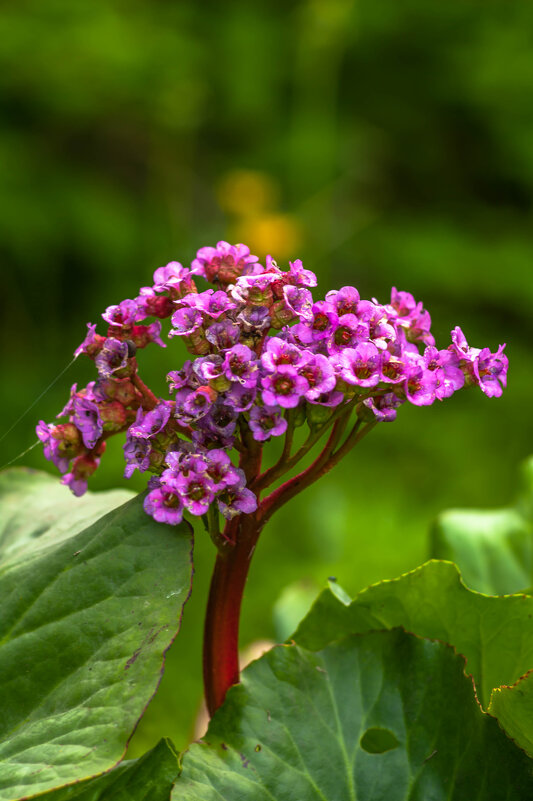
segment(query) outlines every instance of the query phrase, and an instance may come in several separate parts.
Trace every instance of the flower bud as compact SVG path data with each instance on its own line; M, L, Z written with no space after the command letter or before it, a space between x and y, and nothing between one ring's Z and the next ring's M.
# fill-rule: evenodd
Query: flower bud
M136 399L137 392L132 382L126 379L124 379L119 381L113 382L115 386L113 399L119 402L124 406L130 406Z
M222 375L209 381L209 387L216 393L224 392L230 388L232 383L225 375Z
M310 428L315 428L320 427L328 421L333 413L331 408L317 404L308 404L306 406L306 415L308 424Z
M126 422L126 411L123 405L118 401L113 401L99 406L100 417L102 421L104 431L116 432L121 430L124 426Z
M284 300L278 300L269 309L271 320L271 326L276 329L281 329L295 319L296 314L289 308Z
M248 287L247 298L247 302L253 306L259 306L270 307L273 303L273 294L270 286L262 287L255 285Z
M80 433L76 426L71 423L57 425L50 435L58 442L57 449L59 456L70 459L77 455L82 448L82 442Z
M203 328L199 328L188 336L184 336L184 340L188 351L195 355L205 355L211 350L211 346L205 335Z

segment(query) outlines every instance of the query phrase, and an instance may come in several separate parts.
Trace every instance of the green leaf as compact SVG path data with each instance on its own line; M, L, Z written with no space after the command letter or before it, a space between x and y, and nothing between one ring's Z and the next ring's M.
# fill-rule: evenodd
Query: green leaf
M57 479L44 472L20 468L16 468L0 473L0 570L15 559L19 560L24 554L33 555L39 550L51 544L56 544L86 528L105 514L133 497L134 493L123 490L118 490L99 493L87 493L79 498L74 497Z
M431 540L431 554L435 557L452 561L459 566L465 584L474 590L494 595L520 592L533 585L533 532L532 528L533 480L533 458L522 464L521 475L522 492L516 507L491 510L449 510L439 515L432 531Z
M533 757L533 675L531 672L511 687L505 686L494 690L488 711L497 718L507 734Z
M512 684L533 667L533 597L520 595L501 597L490 597L471 591L463 585L457 567L450 563L433 560L397 579L376 584L359 593L351 603L339 599L335 585L323 591L293 636L295 642L314 651L350 632L363 632L400 626L412 633L451 644L466 660L466 671L473 677L480 702L488 707L492 690L504 684Z
M516 800L533 797L533 780L530 760L501 732L495 719L482 712L472 692L471 682L464 674L464 661L449 647L395 630L347 637L314 654L295 645L278 646L244 671L241 684L231 689L223 706L213 718L203 745L193 745L183 758L183 769L172 794L174 801L283 801L291 799L310 801L433 801Z
M142 511L142 497L137 497L93 522L112 499L88 495L86 512L90 525L85 528L77 511L68 537L70 506L79 502L75 499L64 500L59 493L69 494L54 478L31 474L14 478L7 474L1 478L6 491L0 502L0 514L9 513L2 537L8 545L7 557L0 565L0 800L4 801L41 792L106 771L122 758L129 737L160 682L164 655L176 634L191 585L191 538L189 526L171 527L156 523ZM58 519L53 513L55 497Z
M449 510L439 515L432 532L431 553L436 557L452 561L459 565L465 583L471 588L484 593L498 595L520 592L533 584L533 539L529 524L514 508L493 510Z
M150 751L138 759L123 762L117 767L99 777L80 782L70 786L39 795L39 801L91 801L169 801L170 791L179 771L177 755L168 740L163 739Z

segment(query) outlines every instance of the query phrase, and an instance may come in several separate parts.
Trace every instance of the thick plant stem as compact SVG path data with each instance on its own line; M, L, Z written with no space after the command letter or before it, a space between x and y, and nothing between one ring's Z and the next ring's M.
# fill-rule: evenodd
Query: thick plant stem
M212 577L205 619L203 664L205 699L211 717L224 700L227 690L239 680L238 643L240 608L251 559L262 527L257 522L255 515L242 515L229 522L223 535L228 538L219 548Z
M357 421L342 445L338 446L351 413L348 409L344 415L337 418L333 426L328 440L322 452L308 468L279 487L259 504L256 513L239 515L228 521L223 532L218 533L218 526L211 519L209 529L218 549L209 593L204 631L204 646L203 665L205 698L209 716L213 715L223 702L229 688L239 681L238 641L240 612L243 594L252 557L261 531L274 512L288 500L326 473L374 427L375 423L369 423L360 431L361 422ZM261 446L253 440L248 429L243 424L241 434L247 449L241 454L240 466L245 473L248 484L253 486L256 480L259 501L260 484ZM290 450L290 442L284 450L287 454Z

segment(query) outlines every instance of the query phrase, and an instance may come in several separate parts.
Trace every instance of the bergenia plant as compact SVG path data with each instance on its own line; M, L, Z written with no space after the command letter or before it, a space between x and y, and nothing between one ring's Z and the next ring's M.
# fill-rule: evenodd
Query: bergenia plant
M239 681L238 632L241 601L251 559L261 530L278 509L329 471L379 423L393 422L401 405L428 406L465 387L478 386L487 397L499 397L505 384L508 362L501 345L496 352L470 347L460 327L453 329L450 343L440 349L432 336L430 314L410 293L393 288L389 302L362 299L353 285L317 294L317 277L297 259L282 270L270 256L262 265L246 246L219 242L216 247L202 247L189 268L175 261L154 271L153 285L141 288L138 295L105 309L101 334L93 323L76 352L93 359L97 375L84 389L73 386L59 423L40 422L36 430L46 455L63 475L62 481L77 496L83 495L112 435L125 434L124 474L128 479L136 471L149 475L143 510L156 521L177 526L186 514L201 519L218 550L207 607L204 644L204 686L210 715L223 703L228 688ZM152 343L165 348L161 320L169 320L168 397L159 397L142 381L138 364L139 352ZM176 337L184 342L191 357L180 365L172 352ZM277 458L267 456L271 447Z

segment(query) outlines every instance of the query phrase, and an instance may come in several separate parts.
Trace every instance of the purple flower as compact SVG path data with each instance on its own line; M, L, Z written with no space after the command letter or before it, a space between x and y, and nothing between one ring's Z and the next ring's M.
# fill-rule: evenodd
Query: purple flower
M78 394L74 397L73 412L73 422L81 433L84 445L89 449L93 449L103 432L103 425L97 404L88 398Z
M408 400L416 406L430 405L435 401L438 381L435 371L426 369L423 358L419 356L419 359L412 361L408 368L407 378L404 383L405 394Z
M156 293L171 290L175 290L179 293L185 288L189 291L193 290L193 286L190 269L183 267L179 262L173 261L164 266L156 269L153 275L154 284L153 289Z
M365 399L363 402L363 406L372 413L373 418L380 422L391 422L395 420L397 414L396 409L404 402L393 393L390 392L382 396L377 396Z
M359 292L353 286L345 286L338 290L331 290L326 295L326 301L339 317L349 314L356 315L360 297Z
M233 434L236 428L237 414L234 408L219 399L213 406L208 416L203 419L207 424L208 431L217 437L230 438Z
M474 374L482 391L489 397L500 397L507 382L508 358L503 352L505 345L500 345L496 353L491 353L489 348L482 349L477 359L474 363Z
M378 348L371 342L361 343L355 348L346 348L337 358L336 365L338 368L340 376L346 383L363 387L373 387L379 382L381 375L381 357Z
M261 364L264 369L269 372L275 372L279 366L286 365L297 367L305 363L308 359L308 353L295 344L289 343L278 337L271 337L266 340L263 352L261 356Z
M456 354L460 361L461 368L471 383L476 383L488 397L500 397L506 384L508 365L508 358L503 352L505 345L500 345L496 353L492 353L488 348L478 349L469 346L461 329L457 326L451 333L452 339L451 351Z
M305 393L305 398L310 401L316 400L320 396L333 390L337 381L334 369L328 358L321 354L314 354L302 366L298 368L298 373L308 381L309 388Z
M295 262L289 262L289 270L286 276L287 282L295 286L310 287L317 287L317 277L313 272L304 268L301 260L297 259Z
M171 321L173 328L169 332L168 336L188 336L198 329L203 324L203 314L197 309L188 307L184 307L176 311L172 316Z
M150 439L159 434L166 425L170 417L172 406L171 402L161 400L155 408L149 411L144 414L140 407L137 413L137 417L135 422L129 429L131 436L147 439Z
M77 391L77 383L74 383L71 387L69 399L64 407L56 416L58 418L73 414L74 410L74 401Z
M312 316L310 320L304 323L299 323L291 329L293 335L301 342L305 344L316 343L329 338L333 335L338 325L338 316L332 305L326 301L318 301L312 305Z
M98 350L105 338L96 333L96 324L87 323L88 332L84 340L73 353L76 358L82 353L86 353L91 354Z
M368 324L368 333L369 337L379 349L385 349L389 343L394 341L396 337L396 332L395 328L389 321L385 307L370 301L360 301L357 308L357 315L360 320Z
M284 434L288 425L287 421L282 415L282 410L276 406L271 407L267 406L253 406L250 412L249 426L252 432L254 439L258 441L265 441L269 439L273 436L280 436Z
M394 286L391 291L391 305L399 317L411 317L421 305L417 303L412 294L404 291L398 291Z
M183 420L190 421L197 420L204 416L208 413L217 397L217 393L208 386L202 386L189 393L185 399L180 405L180 416Z
M261 379L262 391L262 397L266 406L273 406L278 405L284 408L293 408L297 406L301 398L310 388L307 380L301 374L300 376L293 365L281 364L275 373L269 374Z
M166 378L169 385L169 391L171 392L177 389L187 386L190 388L195 388L201 384L198 377L193 370L193 365L191 360L187 360L181 370L177 371L171 371L167 374Z
M270 306L273 301L272 285L279 280L278 275L271 273L262 273L254 275L243 275L238 278L235 285L228 287L232 297L237 303L244 304L249 304L263 306Z
M65 474L60 482L69 487L73 494L78 497L82 495L86 492L88 484L87 480L95 471L98 468L100 461L99 457L87 453L79 455L73 462L71 472Z
M192 273L202 276L210 282L218 282L222 284L234 283L245 267L258 261L257 257L250 254L249 248L241 244L233 246L224 241L219 241L216 248L210 247L201 248L197 253L196 259L192 262L191 269Z
M190 294L184 297L181 302L190 308L195 309L215 319L219 317L225 312L236 308L235 302L229 297L227 293L221 290L216 291L209 289L199 294Z
M128 344L117 339L113 338L107 338L104 343L103 348L95 358L95 363L100 377L105 378L110 378L113 374L127 366L130 353Z
M127 438L123 448L126 465L123 477L129 479L136 468L141 472L145 472L150 466L150 456L152 448L148 439L139 437L132 434L130 429L127 434Z
M241 332L240 328L229 319L225 319L210 326L206 329L206 339L219 350L229 349L238 342Z
M144 510L158 522L166 523L172 525L177 525L182 521L184 507L181 498L173 492L163 487L159 487L149 492L144 501Z
M397 384L403 382L407 375L407 365L403 355L399 355L395 352L385 350L381 352L381 381L392 384Z
M127 299L118 304L107 307L106 311L102 314L102 318L111 325L115 327L127 327L131 326L136 322L144 318L144 313L139 308L135 301Z
M193 514L199 516L205 514L215 497L211 480L205 475L192 471L187 475L180 473L176 480L176 487L180 497L186 509Z
M182 441L178 443L178 450L173 450L167 453L165 459L165 463L169 469L164 471L161 478L163 483L174 488L179 475L187 475L192 472L196 474L203 474L207 469L207 463L204 452L197 452L193 443Z
M246 487L242 487L227 492L217 499L218 508L224 517L231 519L237 515L242 513L249 514L253 512L257 509L257 499L254 493Z
M344 401L344 393L338 390L334 389L328 392L324 392L314 398L307 398L310 403L327 407L335 407Z
M289 309L302 321L308 321L312 319L312 312L313 300L311 292L307 289L289 285L283 288L283 294L285 302Z
M52 425L48 425L43 421L39 421L36 430L38 438L43 444L43 450L45 458L53 463L61 473L65 473L68 469L70 459L60 452L60 440L53 436L56 426Z
M81 497L88 490L88 483L87 478L81 477L76 477L76 474L72 472L68 472L61 478L61 484L68 486L72 493L77 497Z
M449 397L457 390L463 387L465 382L464 374L459 366L459 360L456 354L448 350L438 350L433 346L427 346L424 352L424 362L427 369L435 372L437 380L437 384L435 392L436 396L439 400Z
M193 370L196 376L203 382L208 382L220 378L224 373L224 361L221 355L216 354L214 355L209 355L197 358L193 364Z
M258 370L257 361L254 353L248 346L238 344L226 351L225 357L223 365L225 375L229 380L233 382L237 381L245 387L250 388L256 386Z
M271 320L268 306L246 306L237 316L237 323L241 325L245 333L252 332L261 332L271 327Z
M248 411L252 406L255 400L257 393L257 389L255 385L251 387L246 387L239 383L234 382L224 395L225 402L232 407L235 411L240 412Z
M229 457L225 451L220 449L215 449L207 452L205 457L207 464L206 473L211 485L213 491L218 492L223 489L228 487L237 486L243 479L244 475L242 471L234 467Z
M430 333L431 319L429 313L424 309L421 302L417 303L414 298L410 293L396 290L393 286L391 293L391 307L396 317L396 324L404 328L407 336L411 341L419 341L429 345L435 345L434 336Z
M360 320L352 313L342 315L338 319L338 323L328 341L327 346L329 354L334 354L346 348L353 348L359 343L368 340L369 336L369 330L368 323Z

